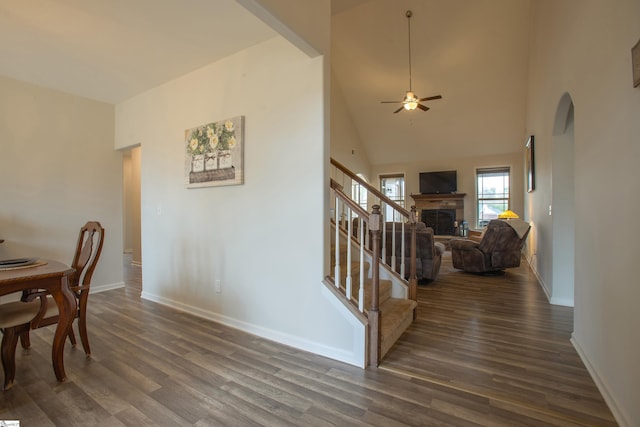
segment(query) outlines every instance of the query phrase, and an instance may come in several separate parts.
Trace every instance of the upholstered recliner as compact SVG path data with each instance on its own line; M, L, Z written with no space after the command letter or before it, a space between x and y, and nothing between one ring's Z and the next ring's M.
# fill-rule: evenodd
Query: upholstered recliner
M442 255L445 250L445 246L441 243L435 242L433 232L431 228L425 226L421 221L416 224L416 275L418 280L434 280L438 274L440 268ZM392 246L392 236L395 232L395 247L396 263L395 270L399 273L401 272L402 240L402 223L395 223L395 231L391 222L385 223L385 258L387 263L391 265ZM411 235L410 226L406 223L404 228L405 246L405 277L409 277Z
M518 219L494 220L489 222L479 242L471 240L455 239L451 240L452 259L454 268L474 273L487 273L500 271L508 268L519 267L521 258L521 251L530 229L530 224Z

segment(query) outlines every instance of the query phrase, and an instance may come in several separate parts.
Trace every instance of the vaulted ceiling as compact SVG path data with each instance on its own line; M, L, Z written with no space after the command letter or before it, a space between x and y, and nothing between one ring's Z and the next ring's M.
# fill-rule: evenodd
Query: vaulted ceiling
M20 0L0 2L0 75L10 77L105 102L116 103L274 36L275 32L268 27L233 0Z
M524 135L529 0L332 0L332 82L341 90L349 116L372 164L405 162L428 158L454 156L458 153L477 155L518 151L522 142L519 136ZM92 0L23 0L0 2L0 75L111 103L116 103L274 36L275 32L233 0ZM394 112L396 104L380 104L384 100L400 100L409 88L408 39L405 11L412 9L412 88L419 97L441 94L443 99L429 102L430 111Z
M529 27L529 0L334 0L335 7L332 18L332 57L333 81L341 90L352 121L372 165L413 162L419 159L448 158L458 155L471 156L521 151L526 104ZM409 87L408 38L406 10L411 10L412 89L419 98L441 94L444 99L426 102L431 109L426 112L419 110L392 113L400 104L380 104L384 100L401 100Z

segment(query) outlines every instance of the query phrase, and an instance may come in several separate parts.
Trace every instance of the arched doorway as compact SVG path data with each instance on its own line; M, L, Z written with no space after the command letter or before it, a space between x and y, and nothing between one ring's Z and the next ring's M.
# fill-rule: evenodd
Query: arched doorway
M551 304L574 306L575 245L575 220L574 171L574 105L570 95L566 92L562 97L557 108L553 133L552 156L552 203L553 255Z

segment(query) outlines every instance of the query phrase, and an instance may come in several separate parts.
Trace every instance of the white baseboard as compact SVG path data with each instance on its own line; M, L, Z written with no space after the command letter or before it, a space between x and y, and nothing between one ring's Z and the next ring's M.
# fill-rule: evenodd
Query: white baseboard
M556 305L570 307L574 307L574 301L569 299L565 299L552 297L548 300L552 305Z
M101 285L92 285L90 288L90 293L97 293L111 290L116 289L122 288L125 286L124 282L117 282L117 283Z
M630 423L630 418L623 412L617 404L609 388L606 383L598 373L594 366L590 362L589 358L580 345L574 334L572 334L570 341L587 369L593 380L608 406L620 427L631 427L635 424Z
M523 256L524 260L526 261L529 266L530 270L533 272L537 279L539 284L546 296L548 301L552 304L554 304L552 301L552 297L549 289L546 285L544 281L536 269L533 265L530 259L529 259L525 256ZM564 304L559 304L562 305Z
M361 366L361 361L357 359L357 355L344 350L326 346L321 344L260 326L235 319L223 315L159 296L143 291L141 294L141 298L167 306L182 312L188 313L198 317L213 321L238 330L248 333L285 345L359 367Z

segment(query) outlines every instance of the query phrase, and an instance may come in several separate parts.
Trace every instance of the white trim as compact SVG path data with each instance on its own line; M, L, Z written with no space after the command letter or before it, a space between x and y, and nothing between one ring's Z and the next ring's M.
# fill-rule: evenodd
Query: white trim
M606 383L591 363L585 352L579 343L575 335L572 334L570 341L587 369L597 387L612 413L617 423L622 427L630 427L635 424L630 423L631 418L626 414L622 410L616 403L616 401Z
M125 283L123 282L117 282L117 283L101 285L94 285L90 286L90 294L94 293L98 293L125 287Z
M319 51L267 9L256 0L235 0L242 6L291 43L312 59L321 55Z
M552 295L552 293L543 280L536 269L533 266L529 259L525 256L523 257L536 277L548 300L550 304L555 305L569 307L574 307L574 299L569 299L557 298Z
M549 300L549 302L553 305L563 306L568 307L574 307L574 302L572 299L560 298L556 298L552 296Z
M245 322L213 312L156 295L143 291L141 294L141 298L202 318L276 342L349 364L364 368L364 358L356 348L356 340L354 339L354 350L351 352L341 349L318 344L317 342L310 341L297 336L284 333L257 325ZM361 339L365 336L363 324L362 326L363 330L360 334ZM357 328L354 327L354 338L356 337ZM332 295L329 300L336 300ZM323 290L323 293L329 291ZM364 343L362 346L364 350Z
M530 270L533 272L537 279L540 286L544 292L546 296L548 301L552 304L552 296L547 286L538 272L534 267L532 263L526 256L522 256L529 266Z

